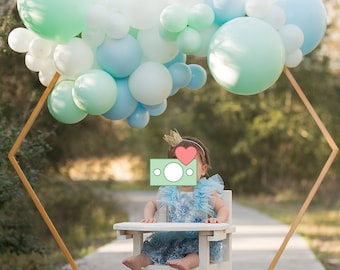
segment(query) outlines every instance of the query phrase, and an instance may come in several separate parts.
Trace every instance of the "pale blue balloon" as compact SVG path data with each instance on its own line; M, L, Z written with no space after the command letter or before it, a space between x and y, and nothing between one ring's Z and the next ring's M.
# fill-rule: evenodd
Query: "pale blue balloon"
M181 88L187 85L191 80L192 76L192 72L190 68L187 64L183 63L176 63L170 66L169 66L168 70L169 70L172 77L173 83L173 89L176 88Z
M149 112L150 116L158 116L164 113L167 107L167 100L164 100L161 104L153 105L143 105L147 110Z
M324 37L327 27L327 15L325 7L322 0L279 0L274 3L282 8L285 12L286 16L286 24L293 24L297 26L301 29L304 34L304 41L301 50L305 56L316 48Z
M192 75L190 82L186 85L186 87L192 90L196 90L202 88L205 84L207 80L207 74L205 69L201 66L197 64L190 64L188 65L191 71Z
M140 65L142 56L142 51L140 45L136 39L129 35L128 35L121 39L116 39L106 40L102 45L98 47L97 52L97 61L101 68L116 78L122 78L127 77Z
M242 17L246 15L245 8L245 4L246 0L205 0L204 2L212 8L215 14L215 24L220 25L221 25L228 21L238 17Z
M106 112L103 116L111 120L117 120L124 119L131 115L135 110L138 104L138 103L133 97L128 86L128 80L126 79L116 79L117 89L117 98L116 102L110 110Z
M150 115L146 108L142 105L140 104L139 103L135 111L127 118L127 122L130 127L135 128L142 128L146 127L150 120Z

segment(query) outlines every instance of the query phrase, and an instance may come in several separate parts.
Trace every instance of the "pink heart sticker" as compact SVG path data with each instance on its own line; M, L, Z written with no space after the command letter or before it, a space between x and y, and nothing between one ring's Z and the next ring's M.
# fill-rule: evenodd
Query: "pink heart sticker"
M178 146L175 150L175 155L180 161L182 163L186 166L187 165L195 158L197 154L197 150L195 147L191 146L190 146L186 148L182 146Z

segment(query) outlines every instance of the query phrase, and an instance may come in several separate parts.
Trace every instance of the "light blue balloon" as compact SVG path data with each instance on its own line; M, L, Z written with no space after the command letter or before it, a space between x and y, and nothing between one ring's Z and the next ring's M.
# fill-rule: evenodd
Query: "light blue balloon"
M138 105L135 111L127 118L127 122L130 127L135 128L142 128L146 127L149 122L150 118L150 115L146 108L143 105L139 104Z
M128 80L126 79L116 79L117 89L117 98L116 102L110 110L106 112L103 116L111 120L119 120L124 119L131 115L135 110L138 104L138 103L133 97L128 86Z
M293 24L297 26L301 29L304 34L304 41L301 50L305 56L306 55L315 49L324 37L327 27L327 15L325 7L322 0L279 0L274 3L281 7L285 11L286 17L286 24Z
M192 90L196 90L202 88L205 84L207 80L207 74L205 69L201 66L197 64L190 64L188 65L191 70L192 76L190 81L187 85L186 87Z
M101 68L116 78L122 78L127 77L140 65L142 56L142 51L140 45L136 39L129 35L128 35L121 39L115 39L107 40L100 45L97 50L97 61Z
M205 0L204 2L212 8L215 14L215 24L220 25L221 25L228 21L238 17L242 17L246 15L245 8L245 4L246 0L218 0L220 1L212 0Z
M143 105L147 110L149 112L150 116L158 116L164 113L167 107L167 100L164 100L161 104L153 105Z
M169 70L172 77L173 83L173 89L176 88L181 88L187 85L191 80L192 76L192 72L188 65L184 63L176 63L170 66L169 66L168 70Z

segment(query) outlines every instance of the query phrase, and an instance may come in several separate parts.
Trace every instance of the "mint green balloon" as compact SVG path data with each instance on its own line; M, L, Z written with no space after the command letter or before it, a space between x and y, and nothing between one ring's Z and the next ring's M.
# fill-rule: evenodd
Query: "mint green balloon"
M88 8L95 0L17 0L17 8L21 19L26 27L40 36L44 38L53 40L59 42L65 42L70 40L85 29L85 15Z
M228 91L236 94L245 95L257 94L267 89L274 84L282 73L285 61L285 50L283 42L277 31L269 24L259 19L251 17L240 17L227 22L220 27L212 38L210 43L208 55L208 65L212 75L219 84Z
M100 69L91 69L81 75L76 79L72 94L73 94L73 99L76 105L82 110L92 115L100 115L105 113L111 109L115 103L117 98L117 85L115 80L106 72Z
M47 101L48 109L52 116L57 120L65 124L72 124L77 123L84 119L87 115L87 113L79 109L75 104L73 100L72 94L72 90L74 85L74 81L62 81L56 85L51 93L48 97Z

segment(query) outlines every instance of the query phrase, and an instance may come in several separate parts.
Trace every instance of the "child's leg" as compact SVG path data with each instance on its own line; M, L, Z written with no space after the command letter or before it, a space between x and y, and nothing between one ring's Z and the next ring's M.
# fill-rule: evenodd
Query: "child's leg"
M187 255L183 258L169 261L167 261L167 265L168 265L179 270L189 270L199 266L199 258L198 254L194 253L192 253Z
M153 263L149 257L146 254L142 253L136 256L132 256L124 259L122 262L124 265L133 270L141 270L142 267L153 264Z

